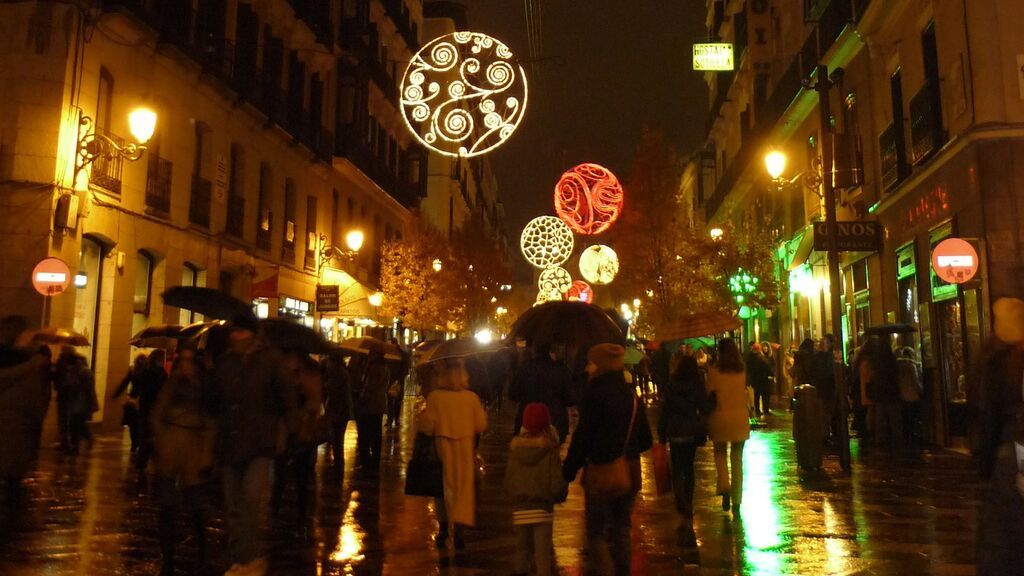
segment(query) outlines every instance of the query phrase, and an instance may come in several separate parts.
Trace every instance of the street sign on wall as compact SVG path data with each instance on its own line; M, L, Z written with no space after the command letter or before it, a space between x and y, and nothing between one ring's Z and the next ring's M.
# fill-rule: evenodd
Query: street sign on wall
M53 296L61 293L68 287L70 280L70 271L68 266L63 260L53 257L49 257L41 260L34 268L32 274L32 280L33 286L38 293L45 296Z
M976 275L979 265L979 260L977 252L969 242L959 238L947 238L934 247L932 254L932 267L936 274L947 283L958 284L968 282Z
M838 250L842 252L869 252L880 251L882 247L882 227L880 223L873 221L839 221L837 225ZM814 234L814 251L828 251L828 245L825 222L815 222L813 230Z
M695 43L693 46L693 69L696 71L730 71L734 70L734 56L733 45L730 43Z
M316 290L316 310L321 313L328 312L337 312L339 309L339 289L338 285L317 285Z

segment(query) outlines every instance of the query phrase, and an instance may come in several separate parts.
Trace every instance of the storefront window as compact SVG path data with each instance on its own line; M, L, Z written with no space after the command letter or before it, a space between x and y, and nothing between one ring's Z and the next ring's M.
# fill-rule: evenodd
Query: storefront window
M261 297L259 298L253 298L252 303L253 311L258 319L265 319L269 317L269 299Z
M103 256L103 247L97 242L88 237L82 238L78 274L84 275L84 280L76 282L76 292L74 324L74 330L84 335L94 344L92 351L97 350L96 341L97 313L98 309L101 284L101 267ZM87 354L91 365L95 358L95 353Z
M913 243L901 249L897 254L898 302L898 322L916 326L920 324L920 320L918 312L918 301L915 248ZM899 334L900 346L915 346L914 338L915 334Z
M279 317L291 319L299 322L309 327L313 327L314 323L312 311L314 306L310 302L289 297L281 297L278 313Z

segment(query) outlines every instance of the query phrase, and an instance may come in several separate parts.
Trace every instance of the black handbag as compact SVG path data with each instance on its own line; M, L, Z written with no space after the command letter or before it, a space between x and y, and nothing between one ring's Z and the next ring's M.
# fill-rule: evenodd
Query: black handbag
M433 438L423 433L417 433L414 440L413 453L406 470L405 495L422 496L443 498L443 470L442 463L436 451Z

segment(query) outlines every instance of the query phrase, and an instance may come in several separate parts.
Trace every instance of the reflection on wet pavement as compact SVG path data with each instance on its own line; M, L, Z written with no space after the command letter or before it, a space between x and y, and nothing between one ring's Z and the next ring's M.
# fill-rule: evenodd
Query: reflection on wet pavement
M696 524L699 549L681 549L676 540L677 517L670 495L656 498L649 458L644 460L645 486L637 502L633 532L634 574L935 574L948 575L973 574L973 543L980 486L966 457L940 451L896 458L863 449L857 452L853 475L842 475L833 456L826 458L824 471L802 475L796 467L788 416L775 416L766 429L755 431L744 452L745 479L741 521L722 512L714 492L714 470L710 446L699 449ZM509 573L514 547L510 511L501 489L507 444L511 436L511 412L492 416L492 428L480 445L488 469L480 496L477 528L468 533L466 552L438 551L431 540L436 527L432 499L403 496L404 464L411 452L411 429L385 435L385 457L379 474L349 468L341 479L325 468L320 470L314 544L302 545L292 536L288 495L280 524L271 537L273 573L290 575L373 574L429 574L472 575ZM100 436L90 450L75 459L45 448L38 471L27 482L29 500L8 534L0 540L0 575L158 574L159 556L155 491L136 479L124 438ZM555 551L562 575L583 574L583 499L579 485L573 485L568 501L556 510ZM217 517L210 526L214 564L222 570L223 522ZM354 462L354 427L349 427L346 462ZM190 559L195 551L187 539L180 547L180 557Z

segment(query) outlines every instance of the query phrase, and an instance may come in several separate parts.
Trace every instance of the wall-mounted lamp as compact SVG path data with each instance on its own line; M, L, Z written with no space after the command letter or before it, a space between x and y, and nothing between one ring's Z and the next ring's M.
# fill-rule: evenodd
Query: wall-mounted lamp
M118 157L131 161L139 160L146 149L146 144L153 136L157 120L157 114L149 108L140 107L131 111L128 116L130 132L136 141L127 143L119 142L112 137L96 131L93 117L83 115L79 121L79 136L76 153L75 179L84 168L102 157L109 160Z

